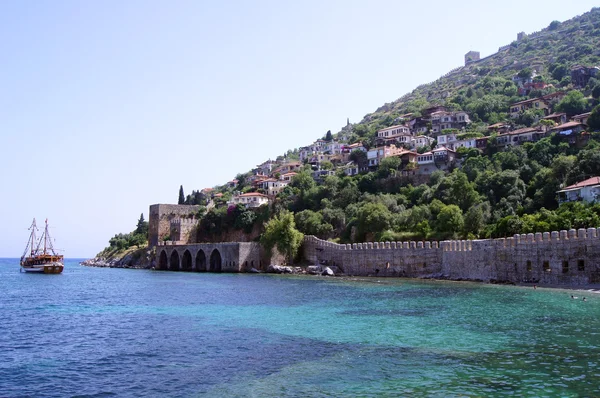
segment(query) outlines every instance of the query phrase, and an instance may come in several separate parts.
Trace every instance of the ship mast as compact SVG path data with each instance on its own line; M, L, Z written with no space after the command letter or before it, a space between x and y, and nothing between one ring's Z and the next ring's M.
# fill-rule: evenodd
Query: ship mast
M32 224L27 230L31 230L30 238L29 239L27 245L23 254L22 259L25 258L29 250L30 250L30 255L32 258L35 254L36 250L35 241L36 243L36 232L38 229L37 230L36 221L34 217Z
M47 248L51 251L52 255L56 255L56 253L54 250L52 243L52 239L49 233L48 228L48 221L46 218L45 224L46 222L44 236L45 236L44 245L44 254L46 254Z
M44 249L43 254L46 255L47 253L47 249L48 231L48 221L46 217L45 224L44 241Z

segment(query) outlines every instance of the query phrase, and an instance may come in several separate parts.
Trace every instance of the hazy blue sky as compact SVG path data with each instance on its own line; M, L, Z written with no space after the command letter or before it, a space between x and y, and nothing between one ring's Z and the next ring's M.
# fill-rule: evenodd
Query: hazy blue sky
M65 250L66 257L91 257L103 248L115 233L132 231L141 212L147 217L150 203L176 203L180 183L186 192L221 184L261 162L321 137L327 130L339 131L349 117L351 122L359 122L365 114L462 64L465 52L478 49L484 57L516 39L517 33L538 31L554 20L563 21L590 10L596 1L511 1L494 2L305 0L301 1L0 1L0 84L1 190L0 258L21 256L33 216L41 223L48 216L57 247Z

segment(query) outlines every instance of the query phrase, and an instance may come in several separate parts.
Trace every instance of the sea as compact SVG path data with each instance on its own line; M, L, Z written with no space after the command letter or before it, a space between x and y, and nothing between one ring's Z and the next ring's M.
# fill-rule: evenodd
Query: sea
M83 267L77 259L66 260L64 273L55 276L19 273L18 259L0 259L0 397L481 397L600 397L600 296L592 292L458 282L387 278L356 278L254 274L215 274Z

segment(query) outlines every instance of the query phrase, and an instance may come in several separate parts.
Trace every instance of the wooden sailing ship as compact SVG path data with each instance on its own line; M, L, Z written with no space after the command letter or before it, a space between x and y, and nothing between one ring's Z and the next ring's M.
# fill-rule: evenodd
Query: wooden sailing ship
M39 240L36 240L36 235L37 227L35 217L30 228L31 232L28 242L23 255L20 260L21 271L49 274L60 274L64 268L64 260L63 256L56 253L53 247L51 238L48 229L48 220L45 221L45 228L43 233Z

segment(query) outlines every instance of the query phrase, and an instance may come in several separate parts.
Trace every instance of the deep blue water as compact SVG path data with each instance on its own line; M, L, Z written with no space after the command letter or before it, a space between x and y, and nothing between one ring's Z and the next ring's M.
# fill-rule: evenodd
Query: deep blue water
M0 259L0 397L122 397L147 396L170 397L219 396L231 397L446 396L600 396L600 297L592 293L576 292L577 300L570 299L571 291L462 283L373 278L358 280L266 275L187 273L81 267L76 260L67 261L62 275L36 275L19 273L18 260Z

